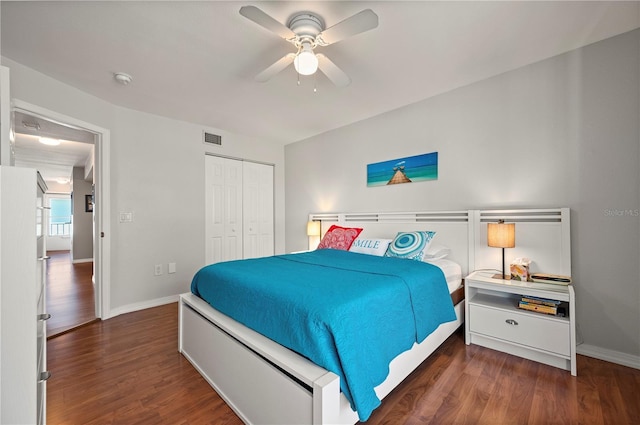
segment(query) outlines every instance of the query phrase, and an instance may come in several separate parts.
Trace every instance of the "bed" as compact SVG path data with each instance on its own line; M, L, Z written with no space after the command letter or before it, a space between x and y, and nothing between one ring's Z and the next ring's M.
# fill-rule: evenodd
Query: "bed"
M246 424L355 424L360 419L342 390L340 376L224 314L193 293L180 295L179 308L179 350ZM396 213L326 213L309 215L309 221L319 221L323 234L333 225L363 228L361 236L369 238L387 238L399 231L436 231L437 243L447 246L450 251L445 260L429 259L445 274L455 315L455 320L443 322L421 342L417 342L390 361L386 379L374 388L375 395L382 400L463 324L465 311L464 286L460 278L478 269L496 269L500 264L500 250L487 246L486 224L501 219L517 223L517 246L509 250L509 261L517 257L529 257L533 259L532 271L558 270L570 274L570 230L568 208L548 209L492 210Z
M179 350L232 408L245 423L286 424L353 424L369 416L372 404L357 412L351 407L362 403L354 403L350 388L345 386L345 375L343 370L322 367L297 352L282 345L241 323L248 323L246 317L236 320L228 316L223 302L218 310L192 292L180 295L179 312ZM333 224L363 227L366 237L387 237L401 231L431 230L436 232L438 243L448 246L452 254L445 260L431 260L431 267L446 278L445 288L452 314L441 322L424 327L423 334L409 344L404 339L399 353L394 353L382 380L373 390L375 400L382 399L407 376L463 323L464 307L461 277L468 272L469 237L473 234L470 228L468 211L444 212L355 214L312 214L309 218L320 222L324 233ZM306 261L314 254L306 253L293 255L277 256L282 261ZM331 256L329 261L334 263L344 261L342 257ZM398 260L409 264L412 260ZM246 311L253 310L250 303Z
M342 392L364 422L380 403L374 389L388 374L388 364L395 357L423 340L441 324L457 320L443 271L431 263L331 249L319 249L308 252L218 263L203 267L193 278L192 292L206 301L217 310L274 341L309 359L314 363L338 375Z

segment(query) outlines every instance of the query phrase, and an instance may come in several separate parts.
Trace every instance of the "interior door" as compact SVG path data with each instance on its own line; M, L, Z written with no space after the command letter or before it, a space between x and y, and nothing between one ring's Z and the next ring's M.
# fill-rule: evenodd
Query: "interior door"
M242 199L242 161L212 156L205 156L205 205L206 217L205 234L206 240L205 255L206 265L224 261L239 259L243 258Z
M274 166L249 162L243 162L243 252L244 258L253 258L274 255L274 201L273 196Z

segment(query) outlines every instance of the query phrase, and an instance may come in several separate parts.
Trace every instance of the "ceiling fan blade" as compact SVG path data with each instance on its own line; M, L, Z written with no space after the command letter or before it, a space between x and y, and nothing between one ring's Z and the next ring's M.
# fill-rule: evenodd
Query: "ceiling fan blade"
M322 54L317 54L316 56L318 59L318 67L327 77L332 83L338 87L344 87L348 86L351 82L351 80L347 74L345 73L338 67L328 58Z
M319 44L326 45L332 44L357 34L376 28L378 25L378 16L370 9L366 9L336 24L320 33L318 37L323 41Z
M261 82L266 82L278 73L283 70L293 62L296 55L293 53L289 53L280 59L260 73L256 75L255 80Z
M290 39L296 35L287 27L264 12L260 9L254 6L244 6L240 8L239 13L243 16L268 30L285 39Z

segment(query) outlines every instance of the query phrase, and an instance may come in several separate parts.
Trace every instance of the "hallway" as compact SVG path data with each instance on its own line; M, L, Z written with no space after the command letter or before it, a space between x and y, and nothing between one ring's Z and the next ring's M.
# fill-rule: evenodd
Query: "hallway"
M94 290L92 280L93 266L92 262L73 264L69 251L49 251L46 286L47 313L51 314L51 318L47 322L47 338L59 335L73 328L96 320L94 305Z

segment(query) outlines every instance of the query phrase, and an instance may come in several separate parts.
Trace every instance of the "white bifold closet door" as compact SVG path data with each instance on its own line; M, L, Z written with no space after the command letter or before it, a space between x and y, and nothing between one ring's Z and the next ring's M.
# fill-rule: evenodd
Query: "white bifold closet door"
M244 161L243 167L243 258L252 258L274 255L274 173L273 166Z
M223 261L274 255L273 179L273 166L213 156L205 156L205 167L206 245L205 252L207 265Z

